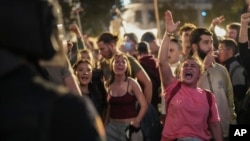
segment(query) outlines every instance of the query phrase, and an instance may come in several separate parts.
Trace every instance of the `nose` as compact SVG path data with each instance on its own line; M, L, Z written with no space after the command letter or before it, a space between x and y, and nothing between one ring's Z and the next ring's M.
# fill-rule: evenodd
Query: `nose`
M87 75L88 74L90 73L87 71L86 70L83 74Z

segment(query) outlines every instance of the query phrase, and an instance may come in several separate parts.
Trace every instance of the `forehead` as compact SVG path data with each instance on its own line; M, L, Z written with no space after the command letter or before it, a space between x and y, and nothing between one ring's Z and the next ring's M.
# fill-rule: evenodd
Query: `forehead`
M184 31L183 30L182 35L190 35L190 34L192 31L192 29L189 29Z
M201 41L211 41L212 40L212 36L210 35L201 35L200 39L201 37Z
M192 59L188 59L186 60L182 63L183 65L188 64L194 64L198 66L200 65L195 61L197 60Z
M227 31L228 32L237 32L237 30L232 28L228 28Z
M80 62L82 63L78 64L77 68L82 67L84 67L91 68L91 64L90 64L86 62Z
M178 44L176 42L170 41L170 44L169 49L172 49L177 50L178 48Z
M88 52L81 52L81 55L90 55L90 53Z
M116 56L115 56L114 60L126 60L126 58L124 56L120 55Z
M123 37L123 41L133 41L129 38L130 37L126 35L126 36Z
M102 41L98 42L97 44L99 48L103 48L105 45L106 44Z
M221 50L227 51L227 47L226 47L225 43L219 43L218 49L220 50L218 51L223 51Z

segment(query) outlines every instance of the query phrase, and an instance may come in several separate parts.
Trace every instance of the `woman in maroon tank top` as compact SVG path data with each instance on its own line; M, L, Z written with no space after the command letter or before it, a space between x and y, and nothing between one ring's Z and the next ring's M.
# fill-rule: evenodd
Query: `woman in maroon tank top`
M111 70L112 70L110 79L105 84L108 94L107 98L108 104L108 110L106 119L105 123L106 127L107 139L109 141L127 141L128 139L131 141L142 141L143 139L142 134L140 130L140 123L144 116L147 110L147 103L139 84L136 80L130 77L131 72L131 68L128 60L126 54L120 54L114 56L111 61ZM131 129L129 130L134 132L130 135L126 135L126 129ZM138 107L137 102L139 105L139 112Z

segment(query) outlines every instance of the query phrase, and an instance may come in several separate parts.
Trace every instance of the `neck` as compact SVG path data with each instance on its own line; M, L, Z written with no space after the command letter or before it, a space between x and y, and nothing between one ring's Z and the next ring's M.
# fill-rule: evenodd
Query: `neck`
M187 46L183 49L182 55L183 53L183 56L188 56L190 54L191 48Z
M88 85L82 85L81 83L80 88L82 93L84 94L85 93L89 93Z
M124 82L126 78L125 75L116 75L115 78L114 82L116 83L120 83Z

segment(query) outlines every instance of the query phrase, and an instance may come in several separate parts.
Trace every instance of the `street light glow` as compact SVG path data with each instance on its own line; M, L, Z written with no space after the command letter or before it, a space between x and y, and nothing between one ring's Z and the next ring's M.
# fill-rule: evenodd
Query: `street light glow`
M225 37L226 33L226 30L218 26L215 27L215 32L217 36L221 37Z

